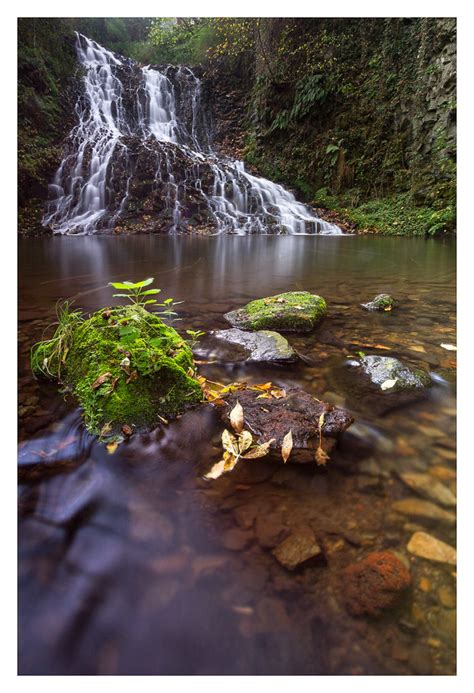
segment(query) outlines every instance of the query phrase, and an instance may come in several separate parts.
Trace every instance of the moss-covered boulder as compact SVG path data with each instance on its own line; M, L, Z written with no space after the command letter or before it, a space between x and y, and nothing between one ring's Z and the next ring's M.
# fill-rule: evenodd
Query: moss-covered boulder
M161 417L168 418L183 412L188 405L199 402L202 398L201 387L193 377L193 360L190 348L176 330L166 324L156 315L137 305L101 309L85 320L80 313L65 311L61 316L55 335L49 340L38 343L32 350L32 368L35 373L56 378L76 396L82 408L86 426L90 433L111 435L120 431L123 426L147 429L159 423Z
M279 330L287 332L310 332L327 313L327 304L323 297L303 291L298 292L288 292L252 301L241 308L227 313L224 317L233 327L252 330Z
M378 295L371 301L367 303L361 305L365 310L373 312L376 311L383 311L388 312L392 310L396 305L395 299L388 294L383 293Z

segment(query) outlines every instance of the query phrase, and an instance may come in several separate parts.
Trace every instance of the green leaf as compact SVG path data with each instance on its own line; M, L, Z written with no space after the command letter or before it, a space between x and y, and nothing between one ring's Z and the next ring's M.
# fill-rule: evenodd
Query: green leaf
M130 294L113 294L113 297L121 297L130 299L129 298L131 297Z
M144 296L157 294L161 292L161 289L149 289L149 290L142 292L141 291L141 296Z
M112 283L112 282L108 284L116 289L123 289L127 290L131 287L131 283L129 282L123 283L125 282L118 282Z
M150 299L148 300L143 302L141 305L155 304L158 302L154 299Z
M152 282L153 284L154 278L152 277L139 282L135 282L137 283L133 284L133 288L142 288L151 284Z

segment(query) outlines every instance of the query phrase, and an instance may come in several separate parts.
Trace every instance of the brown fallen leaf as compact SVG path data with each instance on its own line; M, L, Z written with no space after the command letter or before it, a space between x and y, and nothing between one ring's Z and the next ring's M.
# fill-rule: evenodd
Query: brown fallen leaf
M97 389L109 379L112 375L112 373L108 372L106 372L97 377L97 378L92 385L92 389Z
M326 463L329 459L329 455L325 452L321 446L319 446L316 451L315 456L316 463L319 465L325 465Z
M132 371L126 381L126 384L128 384L133 381L136 381L138 378L138 374L137 370L133 370L135 371Z
M121 429L123 434L128 437L130 437L133 433L133 429L128 424L124 424Z

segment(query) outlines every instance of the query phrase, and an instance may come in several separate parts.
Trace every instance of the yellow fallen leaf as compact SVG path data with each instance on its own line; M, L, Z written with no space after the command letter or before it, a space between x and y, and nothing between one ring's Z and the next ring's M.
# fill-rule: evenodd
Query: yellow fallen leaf
M230 433L226 428L222 434L221 438L224 449L233 454L238 455L239 453L237 441L234 435Z
M455 345L442 343L440 345L443 349L451 351L457 351L457 347Z
M248 431L244 431L240 434L239 439L239 444L240 452L242 453L249 449L253 442L253 438L251 433Z
M291 430L284 436L282 444L281 453L284 463L286 463L291 453L293 446L292 430Z
M118 442L114 441L115 442L108 443L106 446L107 452L110 454L114 454L118 447Z

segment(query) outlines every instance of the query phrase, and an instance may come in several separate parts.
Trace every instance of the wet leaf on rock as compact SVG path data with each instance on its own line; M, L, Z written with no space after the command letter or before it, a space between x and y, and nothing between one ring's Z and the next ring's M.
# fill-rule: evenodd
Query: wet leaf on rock
M286 463L291 453L293 446L292 430L291 430L284 436L281 451L282 458L284 463Z
M380 387L381 387L381 390L385 390L390 389L395 385L398 380L398 378L394 378L396 379L389 379L383 382Z
M244 414L243 409L239 402L237 401L229 416L232 427L236 433L240 433L242 431L244 424Z

